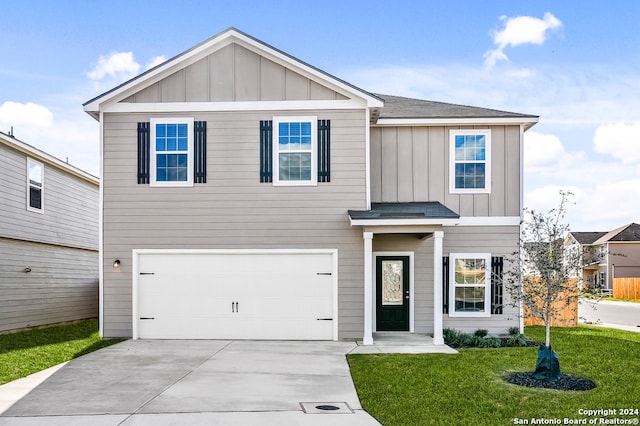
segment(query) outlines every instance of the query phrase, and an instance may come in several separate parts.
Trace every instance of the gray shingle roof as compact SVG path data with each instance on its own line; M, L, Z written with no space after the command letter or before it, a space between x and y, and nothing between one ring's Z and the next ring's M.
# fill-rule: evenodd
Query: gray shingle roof
M402 118L406 119L427 118L512 118L537 119L538 116L477 107L424 100L395 96L379 94L373 94L384 100L385 104L380 114L380 118Z
M570 232L576 241L582 245L586 245L593 244L597 240L606 234L606 232Z
M623 226L612 231L606 234L597 240L594 244L600 244L608 242L636 241L640 241L640 225L635 223L631 223Z
M458 219L459 215L445 206L438 202L409 202L407 203L372 203L371 210L349 210L348 212L351 219L416 219L420 218L431 219Z

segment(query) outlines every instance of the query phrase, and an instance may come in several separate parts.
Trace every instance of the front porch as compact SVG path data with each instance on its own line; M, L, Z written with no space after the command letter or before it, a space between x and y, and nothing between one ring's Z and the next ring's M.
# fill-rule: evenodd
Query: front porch
M443 332L443 268L442 264L444 231L442 226L457 224L459 216L438 202L410 203L373 203L370 211L349 211L351 226L362 226L364 243L364 331L361 346L372 346L371 350L360 349L361 353L385 353L379 348L404 353L438 352L433 348L444 345ZM417 277L415 272L416 264L420 264L421 272ZM416 300L420 303L418 314ZM415 246L419 240L421 249ZM387 236L392 239L378 240ZM409 237L412 242L403 238Z
M426 334L406 332L377 332L373 334L373 344L363 344L362 340L357 341L358 346L349 353L352 354L402 353L409 354L438 353L453 354L457 354L458 351L444 344L435 344L432 336Z

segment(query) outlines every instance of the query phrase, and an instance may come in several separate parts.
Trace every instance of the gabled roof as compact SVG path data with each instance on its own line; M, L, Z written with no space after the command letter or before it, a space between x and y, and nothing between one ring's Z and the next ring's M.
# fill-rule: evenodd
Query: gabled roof
M84 110L97 119L101 104L120 101L133 92L148 86L184 67L233 42L241 43L258 51L272 59L285 64L317 80L326 82L342 91L365 101L370 108L381 108L384 102L376 96L317 68L255 38L232 27L179 54L159 65L84 103Z
M606 234L606 232L569 232L577 242L582 245L588 245L592 244L600 238Z
M640 225L635 223L630 223L614 230L606 234L593 243L594 245L607 243L608 242L640 242Z
M99 178L88 173L39 149L28 144L10 135L0 132L0 143L10 147L40 162L53 166L63 171L76 176L93 184L98 186L100 183Z
M383 125L388 124L394 125L413 122L426 124L447 122L463 124L467 120L473 124L483 123L487 124L504 123L525 124L526 130L538 122L538 116L477 107L403 97L379 94L374 94L378 97L382 98L385 102L377 124Z

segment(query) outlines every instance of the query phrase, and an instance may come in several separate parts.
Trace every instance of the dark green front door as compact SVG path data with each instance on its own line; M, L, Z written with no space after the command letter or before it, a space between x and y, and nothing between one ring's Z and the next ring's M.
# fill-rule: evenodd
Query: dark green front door
M376 259L376 298L377 302L376 311L376 327L377 331L409 331L409 301L410 297L409 284L409 256L378 256Z

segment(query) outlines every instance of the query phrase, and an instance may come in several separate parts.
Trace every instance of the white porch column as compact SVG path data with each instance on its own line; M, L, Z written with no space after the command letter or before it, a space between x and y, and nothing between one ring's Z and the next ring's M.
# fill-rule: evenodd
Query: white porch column
M433 341L435 345L444 345L443 332L443 283L442 279L443 275L442 265L443 249L443 241L444 231L435 231L433 234L434 243L433 258L433 267L434 275L433 279L434 285L433 293L434 299L433 305L434 313L434 330Z
M372 331L373 327L373 276L372 253L372 246L373 232L363 232L364 246L364 326L363 345L372 345L373 343Z

